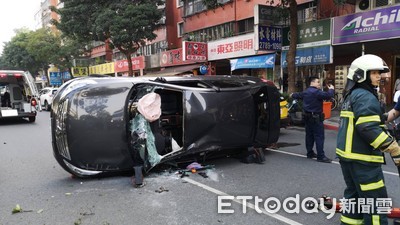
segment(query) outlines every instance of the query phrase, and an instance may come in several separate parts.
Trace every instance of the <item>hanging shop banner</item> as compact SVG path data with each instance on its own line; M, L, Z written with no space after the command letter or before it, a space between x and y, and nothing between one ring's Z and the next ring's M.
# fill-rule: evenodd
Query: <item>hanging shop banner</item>
M89 69L89 74L113 74L115 70L114 69L114 62L110 63L106 63L93 66L90 66Z
M71 68L72 74L75 77L87 76L88 74L88 68L86 67L73 67Z
M295 61L295 65L298 66L316 65L323 64L329 64L333 63L333 61L332 46L328 45L326 46L322 46L309 48L297 49L296 54ZM283 67L287 67L287 63L286 59L288 51L282 51L281 60L281 64Z
M333 18L333 34L332 45L336 45L378 40L396 38L400 38L400 5L396 5L396 6L384 8L338 17Z
M138 70L143 69L145 68L144 61L144 56L141 56L137 57L131 58L132 66L132 70ZM119 60L114 63L114 71L117 72L124 72L129 71L128 62L127 60Z
M182 43L183 49L182 47L183 57L183 61L192 60L190 61L202 62L207 60L207 43L199 42L183 41Z
M273 68L275 63L275 54L269 54L267 55L262 55L258 56L250 57L235 59L230 60L231 67L231 71L233 71L237 69L243 69L262 68Z
M61 86L62 84L62 73L60 72L49 72L49 82L51 86Z
M248 34L242 35L228 38L220 40L208 42L208 60L210 61L214 60L234 58L252 55L256 54L254 47L254 33L250 33Z
M329 19L314 21L305 23L298 25L298 29L297 48L303 48L319 46L330 45L331 41L331 19ZM289 50L290 40L290 27L284 27L283 30L283 41L282 46L283 44L282 50Z
M282 46L282 29L277 27L273 27L260 25L256 25L258 31L255 36L255 41L257 44L255 45L255 49L258 50L281 50Z

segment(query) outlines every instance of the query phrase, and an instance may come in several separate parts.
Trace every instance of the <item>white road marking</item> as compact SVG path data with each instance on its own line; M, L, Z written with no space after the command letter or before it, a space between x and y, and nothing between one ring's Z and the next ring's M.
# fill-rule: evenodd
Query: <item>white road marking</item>
M268 148L265 149L267 150L280 153L289 155L293 155L294 156L306 158L306 156L304 155L299 154L295 153L287 152L279 150ZM396 176L399 176L399 174L394 172L384 171L383 172L383 173ZM340 165L340 163L336 161L332 161L333 165L334 164Z
M198 182L189 178L185 177L181 179L183 179L189 183L190 183L206 190L215 194L222 196L228 196L228 194L206 185ZM272 214L267 212L263 209L259 208L262 210L262 213L270 217L274 218L287 224L294 225L302 225L302 224L285 217L277 214ZM248 202L247 201L245 205L247 206L247 207L252 209L255 210L255 205ZM231 200L239 204L243 205L243 202L235 198L235 199Z

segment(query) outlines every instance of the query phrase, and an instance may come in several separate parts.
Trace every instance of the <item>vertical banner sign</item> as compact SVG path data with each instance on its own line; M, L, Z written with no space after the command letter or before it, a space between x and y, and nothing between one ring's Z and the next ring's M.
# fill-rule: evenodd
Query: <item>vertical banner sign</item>
M266 51L271 50L281 50L282 46L282 29L280 28L267 26L259 25L255 25L258 27L258 31L256 34L256 47L255 45L256 50L262 50Z

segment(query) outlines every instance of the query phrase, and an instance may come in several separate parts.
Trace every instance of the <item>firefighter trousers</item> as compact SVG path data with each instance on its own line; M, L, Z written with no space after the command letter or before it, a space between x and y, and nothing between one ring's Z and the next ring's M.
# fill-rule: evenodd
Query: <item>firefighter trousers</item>
M382 165L369 165L356 162L348 162L341 160L340 163L345 182L347 187L344 192L344 200L342 208L341 224L344 225L354 224L373 225L388 225L388 220L386 214L379 213L382 204L387 205L389 200L384 182L383 172L381 166ZM391 205L391 200L389 204Z

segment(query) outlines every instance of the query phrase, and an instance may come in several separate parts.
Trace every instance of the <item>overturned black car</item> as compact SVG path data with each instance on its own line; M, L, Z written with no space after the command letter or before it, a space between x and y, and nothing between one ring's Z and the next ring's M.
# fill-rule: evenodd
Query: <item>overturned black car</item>
M255 77L209 76L167 77L162 78L150 77L120 78L90 77L74 79L60 87L53 101L51 116L51 130L54 155L59 164L68 172L78 177L87 177L109 175L132 171L139 166L146 172L157 165L198 154L202 155L234 149L246 149L250 147L262 148L278 141L280 126L280 119L279 93L276 87L265 83ZM140 98L154 92L161 100L160 104L161 112L158 118L152 122L145 120L136 107Z

